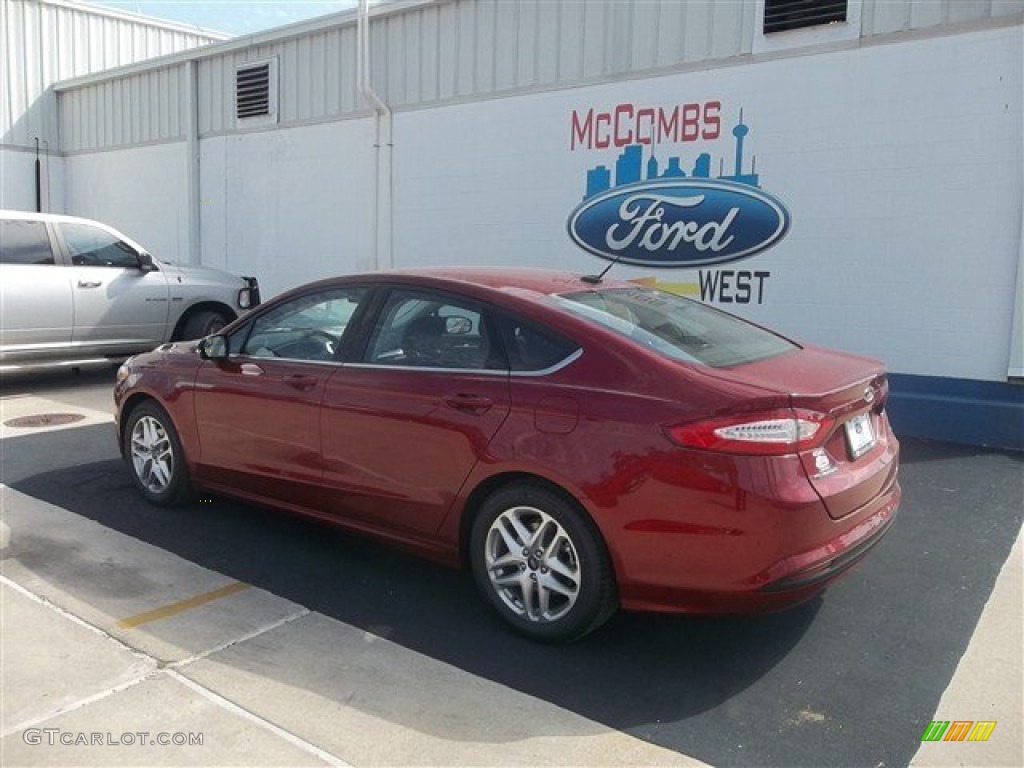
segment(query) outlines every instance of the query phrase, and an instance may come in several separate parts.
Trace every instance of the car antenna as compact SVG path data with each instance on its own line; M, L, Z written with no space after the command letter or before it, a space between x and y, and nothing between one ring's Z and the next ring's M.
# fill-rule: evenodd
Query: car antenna
M620 252L598 275L585 275L581 277L581 280L586 283L596 285L601 283L603 278L609 271L613 267L618 263L622 256Z

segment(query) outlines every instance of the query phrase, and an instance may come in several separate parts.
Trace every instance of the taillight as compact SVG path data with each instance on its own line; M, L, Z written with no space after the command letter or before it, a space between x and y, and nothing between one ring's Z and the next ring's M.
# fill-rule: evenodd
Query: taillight
M886 405L889 393L889 386L887 378L884 374L880 378L874 403L872 405L872 410L876 413L882 413Z
M672 440L682 446L721 452L763 455L781 455L793 453L816 447L822 443L834 420L826 414L800 409L779 409L771 411L724 417L670 427L666 431Z

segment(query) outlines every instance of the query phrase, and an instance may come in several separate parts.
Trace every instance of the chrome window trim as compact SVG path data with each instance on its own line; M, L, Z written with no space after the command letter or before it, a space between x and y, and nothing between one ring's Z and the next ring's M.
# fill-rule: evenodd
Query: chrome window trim
M578 347L575 351L557 363L547 368L534 371L513 371L511 375L517 377L540 377L553 374L572 364L582 356L584 351L582 347Z
M511 371L507 369L448 368L444 367L410 366L380 364L361 362L341 362L342 367L347 367L363 369L406 371L459 374L467 374L497 376L526 377L532 378L550 375L568 366L580 358L583 354L583 348L577 348L575 351L554 365L547 368L535 371Z
M383 370L423 372L434 373L467 374L508 377L510 372L507 368L501 369L452 368L440 367L418 366L386 365L361 362L343 362L342 366L348 368Z
M345 365L341 362L336 360L309 360L300 358L278 357L280 356L266 357L261 357L249 355L237 354L229 354L226 359L235 362L241 361L246 362L250 361L254 363L267 362L277 362L298 363L323 366L340 366Z

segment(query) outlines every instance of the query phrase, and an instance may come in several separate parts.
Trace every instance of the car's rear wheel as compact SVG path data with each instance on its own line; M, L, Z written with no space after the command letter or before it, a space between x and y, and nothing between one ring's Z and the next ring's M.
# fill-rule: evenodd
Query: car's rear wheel
M517 483L498 490L486 499L474 521L471 533L471 564L479 588L507 622L524 634L541 641L564 642L579 638L596 628L615 612L616 602L613 574L604 544L591 520L572 503L553 490L534 483Z
M218 332L231 321L224 313L216 310L208 309L193 312L185 321L182 334L184 340L200 339Z
M184 502L190 497L192 491L184 455L179 438L171 420L165 411L156 403L148 402L140 405L131 412L125 428L126 446L126 456L135 484L145 498L154 504L168 506Z

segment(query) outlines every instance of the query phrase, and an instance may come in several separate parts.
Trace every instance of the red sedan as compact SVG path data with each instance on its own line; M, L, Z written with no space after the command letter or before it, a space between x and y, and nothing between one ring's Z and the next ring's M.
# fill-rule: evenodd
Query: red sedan
M201 342L169 344L124 363L115 390L120 445L139 491L156 505L183 502L195 491L219 493L313 517L401 545L439 561L470 567L483 594L512 626L539 640L572 640L601 625L617 608L708 613L774 610L813 596L864 556L891 525L899 503L898 445L886 417L887 381L879 362L798 343L697 302L637 285L548 271L481 268L382 273L325 280L286 293Z

